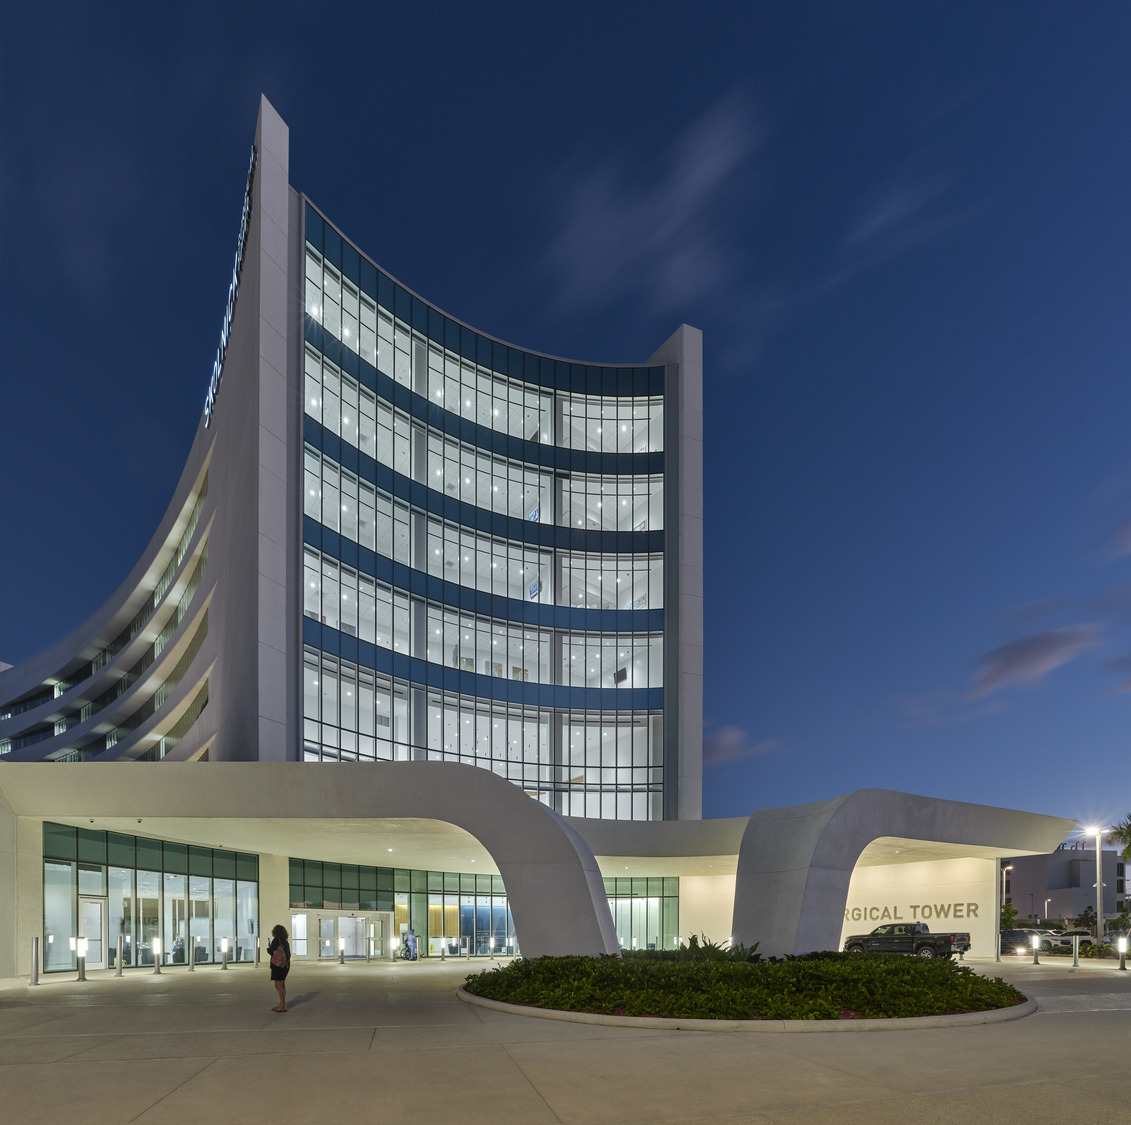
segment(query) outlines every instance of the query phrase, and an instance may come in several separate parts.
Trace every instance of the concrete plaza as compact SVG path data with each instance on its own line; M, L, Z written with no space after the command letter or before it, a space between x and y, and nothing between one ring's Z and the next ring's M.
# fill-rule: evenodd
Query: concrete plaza
M332 1116L335 1120L524 1125L678 1122L688 1125L760 1125L1013 1122L1131 1122L1131 1079L1124 1066L1131 1035L1131 972L1119 973L1112 963L976 964L978 970L1001 974L1040 1002L1036 1015L992 1025L836 1034L724 1034L579 1025L495 1012L465 1004L454 994L470 965L450 962L296 965L291 974L287 1014L268 1012L276 998L265 966L127 973L122 979L100 972L84 983L52 976L33 989L24 981L0 981L0 1118L6 1125L142 1123L280 1125Z

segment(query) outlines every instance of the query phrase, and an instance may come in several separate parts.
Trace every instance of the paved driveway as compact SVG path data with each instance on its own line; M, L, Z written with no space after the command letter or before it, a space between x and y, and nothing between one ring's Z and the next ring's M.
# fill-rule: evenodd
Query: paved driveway
M0 1119L7 1125L140 1122L144 1125L249 1125L315 1121L604 1125L644 1122L876 1125L1066 1122L1131 1123L1131 1082L1124 1062L1131 1039L1131 976L1106 965L977 964L979 971L999 972L1040 1002L1035 1016L996 1025L849 1034L775 1035L651 1031L558 1023L484 1010L460 1002L453 992L468 970L466 963L295 966L290 983L291 1012L279 1016L267 1010L276 1000L265 968L173 970L116 977L95 974L84 984L52 977L35 989L20 981L0 981Z

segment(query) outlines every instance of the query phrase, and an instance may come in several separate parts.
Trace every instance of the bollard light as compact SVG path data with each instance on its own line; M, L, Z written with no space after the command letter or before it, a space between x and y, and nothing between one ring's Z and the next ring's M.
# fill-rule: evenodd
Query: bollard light
M228 970L228 957L229 939L226 937L221 937L221 970Z
M1117 948L1119 956L1119 962L1118 971L1126 971L1126 959L1128 940L1126 936L1122 936L1117 939Z
M160 953L161 955L161 941L159 937L154 937L151 942L151 949L155 967L153 973L157 975L161 974Z
M339 963L344 964L345 937L339 937L338 941L339 949Z
M77 951L79 956L85 959L87 955L88 947L88 940L84 938L79 938Z
M87 951L87 939L78 937L76 945L78 974L77 981L86 981L85 962Z
M1036 965L1040 964L1038 955L1040 942L1040 936L1034 933L1031 937L1031 943L1033 955L1033 964Z

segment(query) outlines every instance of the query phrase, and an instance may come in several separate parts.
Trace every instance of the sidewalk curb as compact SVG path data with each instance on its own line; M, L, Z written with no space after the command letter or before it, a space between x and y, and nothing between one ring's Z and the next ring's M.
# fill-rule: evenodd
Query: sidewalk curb
M514 1015L576 1023L640 1029L701 1031L709 1032L788 1033L860 1032L961 1027L1004 1022L1025 1017L1037 1011L1037 1001L1027 998L1021 1005L989 1011L918 1017L856 1020L719 1020L688 1018L631 1017L546 1009L506 1003L472 995L461 984L456 993L466 1003Z

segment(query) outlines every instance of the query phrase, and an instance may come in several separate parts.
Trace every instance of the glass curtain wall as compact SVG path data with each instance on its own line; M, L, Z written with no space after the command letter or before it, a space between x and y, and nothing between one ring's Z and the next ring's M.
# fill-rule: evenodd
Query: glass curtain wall
M185 845L171 841L44 823L44 970L53 972L76 968L77 963L69 942L77 933L78 895L105 898L108 924L107 967L117 967L117 941L122 938L122 966L153 966L153 941L159 940L161 963L171 965L220 961L223 939L228 940L228 959L232 962L254 960L258 920L258 859L257 855Z
M407 760L425 755L428 760L460 762L486 768L522 787L530 796L566 815L642 820L660 819L663 781L661 713L639 711L570 713L417 687L306 646L304 653L304 756L306 760ZM421 703L415 715L410 715L409 699L415 695ZM597 663L598 656L578 648L579 657ZM555 764L554 741L560 746Z
M663 367L597 367L523 353L457 324L383 275L307 204L305 213L304 323L304 758L311 760L430 758L464 761L493 770L559 811L591 817L658 820L664 814L662 730L665 484ZM451 669L526 683L591 689L588 698L538 696L539 708L496 705L498 690L460 682L461 697L437 667L410 668L408 681L391 677L384 653L375 660L360 643ZM495 905L451 903L477 919L468 933L496 934ZM531 627L530 602L570 609L555 629ZM420 909L439 911L441 941L447 940L447 902L429 903L432 890L393 892L424 895ZM653 695L624 699L623 690L656 689ZM411 897L399 904L407 919L414 909Z

